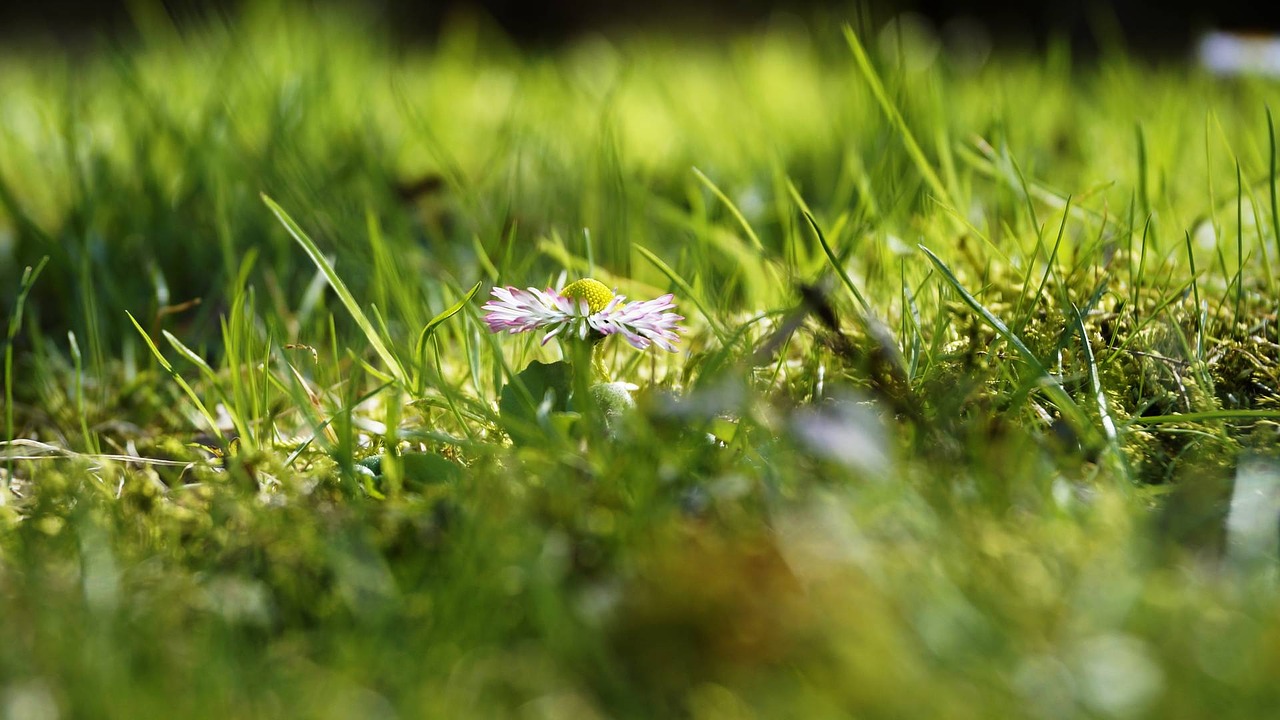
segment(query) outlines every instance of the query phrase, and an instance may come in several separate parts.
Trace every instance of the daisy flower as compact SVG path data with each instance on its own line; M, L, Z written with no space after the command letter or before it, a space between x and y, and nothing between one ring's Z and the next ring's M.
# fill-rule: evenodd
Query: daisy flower
M601 282L590 278L574 281L559 291L493 287L491 300L480 308L487 312L484 319L491 332L519 333L540 329L547 329L542 344L557 336L575 337L585 341L590 335L599 339L617 333L635 348L644 349L652 344L674 353L681 329L677 324L684 317L669 311L675 307L672 293L652 300L627 303L625 296L617 295Z

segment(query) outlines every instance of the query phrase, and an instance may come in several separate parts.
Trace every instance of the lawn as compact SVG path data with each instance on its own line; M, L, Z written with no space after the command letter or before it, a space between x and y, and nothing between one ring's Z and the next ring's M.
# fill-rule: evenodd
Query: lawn
M1280 337L1280 236L1274 78L1210 76L1187 61L1147 61L1110 42L1096 58L1075 58L1063 42L1034 53L943 47L858 14L808 23L789 17L717 38L654 32L586 37L553 49L522 49L481 20L456 19L430 45L405 45L367 15L264 7L180 25L140 9L136 31L64 50L31 38L0 47L0 313L5 328L0 486L0 718L376 718L1265 718L1280 708ZM503 287L544 291L562 325L515 333L489 331ZM680 325L672 350L634 341L614 292L637 304L671 294ZM604 283L590 321L553 304L580 277Z

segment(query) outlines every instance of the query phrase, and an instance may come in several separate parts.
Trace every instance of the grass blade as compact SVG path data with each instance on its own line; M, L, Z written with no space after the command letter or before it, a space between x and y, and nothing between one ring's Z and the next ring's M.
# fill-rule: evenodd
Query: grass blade
M36 266L24 268L19 292L8 327L5 348L4 360L5 434L5 440L14 440L13 400L14 360L14 342L21 329L26 300L36 280L49 260L49 256L44 256Z
M1023 286L1023 291L1019 298L1019 306L1015 314L1020 315L1019 327L1024 328L1031 320L1034 314L1036 299L1042 296L1048 280L1053 275L1059 252L1064 235L1066 223L1070 214L1071 198L1068 197L1062 220L1059 227L1054 246L1046 258L1046 266L1038 287L1034 294L1028 296L1026 292L1034 265L1033 261L1029 262L1026 276ZM1029 297L1031 304L1025 316L1021 316L1021 304Z
M463 297L440 313L435 316L425 325L418 338L415 348L418 353L423 352L426 343L441 324L456 314L471 301L480 289L482 282L477 282Z
M221 442L225 439L216 421L215 417L211 414L198 395L180 374L175 370L131 313L126 311L127 316L161 366L179 386L196 407L207 423L212 434Z
M901 137L908 154L917 167L926 183L939 199L951 206L956 206L949 193L925 156L897 106L890 99L881 80L861 43L849 25L844 25L844 33L859 68L879 105Z
M807 211L802 210L803 214L817 238L830 264L847 288L857 301L865 319L871 312L869 304L853 282L836 254L831 247L813 216Z
M216 378L216 374L213 370L201 356L183 343L175 336L167 330L162 330L162 334L174 349L187 360L198 367L206 376L212 379Z
M1244 233L1243 212L1243 198L1244 192L1243 188L1241 167L1237 159L1236 166L1237 192L1237 224L1236 228L1237 248L1237 272L1231 282L1235 287L1235 302L1233 322L1241 323L1241 312L1244 284L1244 266L1243 237Z
M1077 405L1060 383L1018 336L1011 331L1006 324L997 317L965 289L948 266L926 246L917 246L925 253L949 285L960 295L961 299L1005 340L1014 347L1023 360L1044 382L1043 386L1047 394L1053 399L1065 416L1077 425L1077 429L1083 430L1089 425Z
M1119 438L1117 425L1111 412L1108 400L1103 390L1096 359L1079 308L1071 302L1072 319L1080 339L1085 361L1088 367L1090 382L1101 420L1107 445L1122 473L1127 478L1131 477Z
M1195 359L1199 362L1203 359L1204 337L1204 324L1201 318L1201 303L1197 273L1191 239L1190 231L1186 231L1185 236L1186 250L1190 271L1192 293L1194 304L1193 316L1196 323Z
M1242 409L1238 410L1223 410L1203 411L1190 413L1135 417L1129 420L1127 424L1140 425L1156 425L1178 423L1189 423L1206 422L1218 420L1280 420L1280 410L1264 409Z
M387 347L381 337L342 280L311 238L302 229L276 202L264 193L261 197L285 228L304 250L324 276L384 364L388 367L395 379L403 386L407 386L407 376L401 363Z
M459 300L429 320L420 333L415 346L415 357L418 363L418 386L420 391L426 364L426 359L425 355L428 342L440 325L459 312L474 298L482 285L482 281L472 286Z
M726 342L727 337L720 325L713 317L706 305L685 279L680 276L664 261L651 251L641 245L634 245L636 250L660 271L690 299L704 316L713 331L722 344Z
M225 408L242 440L246 439L256 442L256 436L252 431L252 427L246 422L241 412L242 404L232 401L218 384L218 378L217 374L200 355L180 341L176 336L166 330L161 330L162 334L172 347L185 359L195 365L219 393ZM237 370L238 363L231 365L233 377Z
M1268 106L1266 110L1268 126L1269 154L1269 174L1270 198L1272 213L1273 242L1276 243L1278 256L1280 256L1280 198L1277 191L1277 153L1275 128L1271 111Z
M759 238L739 209L727 195L698 168L694 167L692 171L696 176L725 206L738 222L757 251L763 253L764 247Z

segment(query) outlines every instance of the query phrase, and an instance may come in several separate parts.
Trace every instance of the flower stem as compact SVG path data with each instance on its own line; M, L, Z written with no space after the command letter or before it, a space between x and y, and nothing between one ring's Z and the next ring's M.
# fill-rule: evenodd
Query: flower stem
M604 364L600 348L602 343L589 339L585 341L572 341L561 343L572 372L573 406L590 423L599 411L592 399L591 387L599 383L609 381L609 374Z

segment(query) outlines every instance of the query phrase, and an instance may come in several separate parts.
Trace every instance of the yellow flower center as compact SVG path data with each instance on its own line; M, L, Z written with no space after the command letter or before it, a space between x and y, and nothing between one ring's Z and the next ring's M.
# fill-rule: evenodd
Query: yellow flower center
M569 284L561 292L562 296L571 300L586 299L590 313L597 313L604 309L613 298L614 294L606 285L594 279L584 278Z

